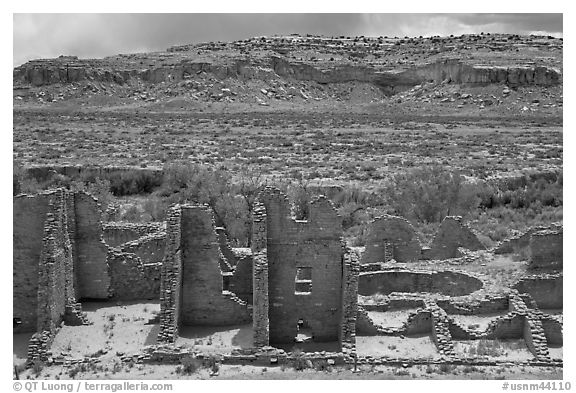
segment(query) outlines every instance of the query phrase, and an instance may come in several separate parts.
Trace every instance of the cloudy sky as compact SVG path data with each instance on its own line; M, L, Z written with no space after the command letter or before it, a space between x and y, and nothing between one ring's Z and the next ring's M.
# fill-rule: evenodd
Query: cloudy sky
M100 57L122 53L162 50L172 45L213 41L228 41L262 35L301 33L332 35L398 36L443 35L488 32L498 32L524 34L537 33L562 36L563 29L562 14L341 14L122 14L26 14L20 13L13 16L13 65L17 66L31 59L69 55L76 55L82 58Z

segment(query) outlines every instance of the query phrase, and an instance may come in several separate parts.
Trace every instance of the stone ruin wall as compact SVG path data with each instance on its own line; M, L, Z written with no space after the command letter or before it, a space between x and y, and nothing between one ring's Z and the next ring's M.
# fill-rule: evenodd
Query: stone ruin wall
M237 297L249 304L253 303L252 293L253 295L253 260L252 255L246 255L246 254L236 258L238 261L235 267L232 275L230 279L229 288L231 292L235 293Z
M342 353L352 356L356 356L356 331L358 300L358 290L359 262L355 254L350 249L346 249L343 262L343 275L342 306L342 315L340 335L339 340L342 346Z
M536 232L531 235L529 244L530 250L530 256L529 267L533 269L539 268L556 267L563 267L563 232L561 227L559 230L545 230Z
M396 292L412 292L435 293L451 296L460 296L469 294L482 288L484 283L479 279L471 275L450 270L434 271L423 271L403 269L396 269L392 270L384 270L373 272L364 272L360 274L358 293L361 295L368 296L376 294L387 295Z
M462 256L458 248L462 247L472 251L485 249L484 245L480 242L475 234L462 222L462 218L458 216L447 216L442 222L430 247L422 247L414 228L405 218L389 215L385 215L377 218L369 224L365 249L361 256L361 265L375 264L375 269L379 269L376 264L387 263L393 259L398 262L410 262L425 259L434 259L443 260Z
M269 322L269 339L271 344L292 342L297 334L297 323L300 318L311 328L314 341L338 341L341 334L340 329L342 318L343 256L344 250L341 241L342 230L341 219L329 201L322 197L311 203L308 221L296 221L291 217L289 200L278 189L267 188L258 196L266 208L267 222L267 243L269 306L268 314ZM300 292L296 295L296 279L297 269L311 273L311 292Z
M158 337L160 342L174 342L178 335L178 329L180 325L222 326L249 323L252 319L247 304L230 292L223 290L223 278L219 260L223 258L215 230L213 214L209 207L198 205L177 205L169 210L167 229L165 257L161 267L160 288L160 332Z
M75 266L78 294L78 298L103 299L107 299L110 294L110 280L109 265L107 260L108 248L103 239L102 214L97 200L87 193L82 192L78 192L74 194L74 214L76 218L76 229L74 241L76 243Z
M213 214L210 208L206 206L199 206L183 205L182 210L181 233L182 267L182 286L181 321L183 325L209 325L213 326L238 324L251 322L251 318L246 303L240 300L232 292L223 292L223 280L220 268L220 261L223 257L215 230Z
M58 190L50 203L45 222L43 244L39 262L38 287L38 317L37 332L45 331L54 332L64 318L66 307L69 303L75 303L75 297L73 283L73 263L70 238L67 229L67 218L63 190Z
M255 347L269 346L269 288L268 284L269 278L267 248L267 215L265 206L261 201L256 200L253 207L252 218L252 234L251 245L253 261L253 342Z
M118 222L108 222L103 224L104 240L107 245L111 247L117 247L125 243L131 242L144 236L163 231L164 224L160 222L142 223Z
M366 248L362 256L362 264L381 262L388 262L387 254L391 254L392 258L399 262L405 262L416 261L421 258L421 246L416 232L411 224L404 218L387 215L375 219L370 225L366 241ZM392 247L391 253L385 249Z
M158 298L160 269L159 262L163 257L165 239L163 234L145 237L131 243L127 243L123 249L112 249L103 240L102 214L97 200L87 193L66 191L62 189L32 195L21 195L13 198L13 253L13 281L14 285L13 298L14 318L21 318L21 324L14 327L14 332L33 331L37 330L38 304L37 292L46 290L45 272L40 270L41 250L46 247L44 230L46 225L55 219L47 220L56 214L58 227L55 238L56 244L51 245L51 255L58 255L65 250L66 258L72 260L72 266L67 268L66 274L71 284L68 299L108 299L112 297L116 299ZM71 320L75 309L80 309L71 303L69 308ZM66 232L65 240L61 239L62 230ZM39 283L40 275L45 280ZM130 281L131 286L124 285Z
M524 277L517 282L513 288L524 294L529 294L534 300L540 309L563 309L563 274L559 273L557 274L543 274Z
M23 195L14 198L13 275L14 279L13 304L14 318L21 318L21 324L14 327L14 333L27 332L36 332L29 341L28 362L47 359L47 351L62 322L74 325L87 323L76 298L74 284L74 269L73 250L68 227L69 217L67 207L67 195L62 189L31 196ZM27 292L24 296L23 289Z
M184 318L190 323L211 325L245 323L250 320L250 308L232 293L223 292L221 262L224 257L209 208L202 206L179 206L169 211L166 232L147 236L113 249L102 241L102 226L87 234L85 229L89 222L101 222L94 218L100 214L96 201L86 194L72 194L60 190L32 196L14 197L14 310L21 310L22 324L13 331L38 331L30 342L30 360L44 357L57 326L63 321L74 324L85 323L75 299L79 289L74 274L82 261L73 250L102 249L103 243L107 254L104 258L109 285L107 293L120 299L152 298L160 293L161 306L159 342L174 342ZM339 319L329 321L329 326L334 326L344 354L353 354L356 331L366 334L399 334L382 330L372 323L357 302L359 268L354 253L346 249L334 228L338 228L339 218L328 201L321 198L312 204L309 221L292 220L286 197L275 190L267 189L255 205L253 219L254 224L252 253L235 254L236 270L242 284L230 289L245 288L243 298L249 295L246 278L252 276L254 347L275 343L275 322L302 317L311 325L317 342L326 336L318 336L305 304L293 300L292 309L282 306L281 315L275 314L274 303L278 304L280 291L268 291L273 278L290 283L289 294L295 297L295 264L308 258L314 261L308 267L316 268L318 264L335 271L329 264L335 260L340 261L340 277L320 273L326 291L322 296L337 298L339 305L326 310L331 305L316 301L311 308L316 315L319 307L324 307L323 317L335 310ZM550 360L547 344L562 345L562 321L530 308L562 308L562 274L524 277L515 287L522 295L508 299L509 313L493 321L481 335L455 323L446 313L451 307L457 314L468 312L450 299L447 304L426 304L424 309L410 317L403 333L416 334L431 332L441 353L451 357L451 339L524 339L529 349L539 361ZM479 302L470 313L506 307L504 298L493 302ZM312 295L318 290L318 278L312 275ZM206 317L210 311L214 314L224 310L227 317ZM93 210L77 218L77 209ZM199 280L202 285L196 288L185 285ZM561 239L552 249L557 250L562 244ZM199 290L206 299L196 299ZM318 249L308 247L310 243L319 245ZM295 322L292 338L297 334ZM291 262L285 264L286 254Z
M484 250L485 246L481 243L471 229L466 226L462 221L462 217L458 216L446 216L442 222L435 237L432 242L430 248L423 252L424 259L448 259L462 256L457 248L462 247L472 251L480 250Z
M179 204L168 210L167 215L166 243L165 258L161 266L160 295L160 328L157 340L162 343L174 343L178 336L179 317L179 313L181 298L181 283L182 273L181 246L181 210Z
M238 262L236 257L232 249L229 244L227 235L226 230L222 227L216 227L215 229L217 236L218 241L223 258L221 264L222 271L225 272L232 271Z
M20 318L21 324L13 329L15 333L36 331L38 319L38 285L40 256L43 248L43 244L46 216L49 210L50 199L54 197L53 193L43 193L34 196L24 195L15 197L13 207L13 307L14 317Z
M132 300L145 299L154 300L159 299L160 293L160 277L161 263L143 264L141 258L134 254L119 251L112 248L108 250L107 260L110 266L110 298L113 300Z
M494 250L494 254L510 254L514 253L519 254L524 253L529 258L529 267L533 269L549 268L556 269L561 269L563 265L563 225L558 223L554 223L547 227L541 226L530 228L525 232L515 237L502 241Z

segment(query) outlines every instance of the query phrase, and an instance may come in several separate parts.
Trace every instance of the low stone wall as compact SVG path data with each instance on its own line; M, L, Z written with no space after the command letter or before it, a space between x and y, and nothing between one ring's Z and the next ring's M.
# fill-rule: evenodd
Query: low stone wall
M545 361L550 359L550 355L548 349L548 344L542 324L541 320L530 315L524 319L524 339L528 348L534 355L536 359Z
M441 299L437 300L437 304L449 314L472 315L477 315L495 313L509 310L509 297L506 295L491 295L487 294L482 298L476 298L452 299Z
M530 228L525 232L511 238L503 241L494 249L494 254L506 254L519 253L524 250L528 249L530 245L530 239L533 233L534 233L546 230L558 230L562 228L562 225L554 223L547 227L543 226L539 226Z
M133 254L139 258L143 264L161 263L165 256L166 234L164 231L161 231L146 235L135 240L122 244L119 248L122 252Z
M112 247L116 247L128 242L136 240L142 237L156 232L163 231L165 226L163 222L138 223L124 222L108 222L103 224L104 240L106 244Z
M452 271L440 271L436 272L424 271L397 270L376 272L361 273L359 280L359 294L364 295L371 295L379 293L384 295L394 292L418 292L439 293L454 296L466 295L482 288L483 284L481 280L466 274Z
M530 295L541 309L557 309L563 307L563 276L562 272L557 274L544 274L525 277L519 280L513 287L515 289L520 293L526 293Z
M159 299L160 293L160 273L161 263L154 263L144 265L139 257L133 254L118 251L114 249L110 249L108 253L108 262L110 267L111 281L111 298L115 300Z
M549 230L539 231L532 234L530 240L530 260L529 267L533 269L556 267L562 267L563 263L563 233L562 228L558 230Z

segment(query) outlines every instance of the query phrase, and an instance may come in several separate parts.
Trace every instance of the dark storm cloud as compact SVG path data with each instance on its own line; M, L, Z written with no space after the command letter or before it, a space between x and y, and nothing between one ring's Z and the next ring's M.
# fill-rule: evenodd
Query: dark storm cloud
M546 31L552 33L562 33L563 27L562 14L452 14L455 20L467 25L472 26L494 24L499 24L510 32Z
M515 33L528 33L535 31L562 34L562 14L556 14L14 14L14 65L18 65L30 59L44 57L53 57L63 54L76 55L80 57L100 57L121 53L161 50L176 44L242 39L260 35L303 33L331 35L443 35L469 33L484 31Z

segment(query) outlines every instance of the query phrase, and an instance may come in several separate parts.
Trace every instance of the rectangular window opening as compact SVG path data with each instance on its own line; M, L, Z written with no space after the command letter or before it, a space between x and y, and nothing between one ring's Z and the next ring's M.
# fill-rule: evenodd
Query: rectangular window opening
M295 294L299 295L303 295L310 294L312 290L312 267L296 267L295 288Z

